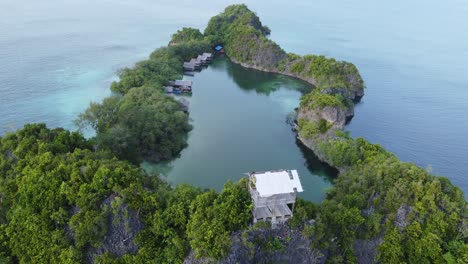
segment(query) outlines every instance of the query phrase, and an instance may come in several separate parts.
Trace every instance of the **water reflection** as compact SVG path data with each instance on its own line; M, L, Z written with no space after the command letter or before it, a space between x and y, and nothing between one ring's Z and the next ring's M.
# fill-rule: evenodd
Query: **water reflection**
M274 92L282 88L290 90L295 90L304 94L308 92L312 89L311 85L301 80L274 73L270 73L252 69L248 69L237 64L231 63L227 57L223 56L216 59L210 67L217 69L224 69L236 84L244 91L254 91L259 94L269 95ZM287 86L283 85L287 82Z
M339 172L338 170L319 160L312 150L308 148L297 139L296 140L296 144L302 153L305 160L305 164L307 168L312 174L317 175L328 181L329 183L333 183L333 180L337 177Z
M320 163L312 153L296 143L295 134L287 121L288 114L298 105L303 92L309 90L310 86L303 82L285 76L246 69L232 63L226 58L218 58L207 68L191 77L186 78L194 80L194 91L190 99L190 118L194 128L190 133L188 140L188 147L182 151L180 157L168 162L156 164L141 164L148 173L164 175L171 184L189 183L204 188L221 189L227 180L238 181L247 171L259 171L277 169L298 169L305 192L301 193L302 198L318 202L324 198L325 194L324 190L331 186L331 180L337 173Z

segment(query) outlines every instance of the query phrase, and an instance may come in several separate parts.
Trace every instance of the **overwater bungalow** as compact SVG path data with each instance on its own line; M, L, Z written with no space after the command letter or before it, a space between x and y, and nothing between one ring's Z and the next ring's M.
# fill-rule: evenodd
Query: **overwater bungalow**
M184 93L191 92L193 83L192 81L184 80L177 80L173 81L170 81L169 84L173 89L173 93Z

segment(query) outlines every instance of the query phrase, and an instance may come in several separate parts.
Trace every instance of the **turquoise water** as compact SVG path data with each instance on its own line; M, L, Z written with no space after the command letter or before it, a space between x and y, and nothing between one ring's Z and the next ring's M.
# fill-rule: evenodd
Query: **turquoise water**
M273 31L272 38L286 50L301 54L310 53L322 54L350 61L357 65L367 85L366 95L356 109L356 115L348 128L353 136L362 136L374 143L379 143L405 161L411 161L423 167L431 166L434 173L446 176L467 193L468 155L468 76L465 72L468 67L468 36L466 26L468 22L468 2L460 0L436 1L403 1L379 2L368 0L304 0L285 3L281 1L245 1ZM232 1L158 1L154 0L114 1L71 0L63 1L1 0L0 5L0 134L19 127L28 122L45 122L51 127L59 126L74 129L72 121L91 101L98 101L109 94L108 85L115 77L115 71L143 59L154 49L168 42L170 34L183 26L204 27L209 17L216 14ZM290 104L278 102L278 107ZM289 137L291 146L296 143ZM304 156L297 155L299 161Z

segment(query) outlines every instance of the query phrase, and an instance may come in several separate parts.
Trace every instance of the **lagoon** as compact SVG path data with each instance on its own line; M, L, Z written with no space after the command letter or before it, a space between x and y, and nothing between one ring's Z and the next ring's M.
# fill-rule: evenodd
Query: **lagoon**
M176 160L156 165L144 163L143 168L152 173L160 173L166 177L169 182L174 184L187 183L203 187L221 189L227 180L237 181L248 172L281 169L298 169L305 192L299 195L308 200L319 201L324 198L324 191L331 186L332 179L338 173L333 169L319 162L312 152L296 142L295 135L287 119L298 105L301 95L310 91L311 87L303 81L280 75L247 69L232 63L226 57L217 58L205 69L191 77L186 77L194 82L192 96L184 96L190 103L190 118L194 128L189 135L188 146Z

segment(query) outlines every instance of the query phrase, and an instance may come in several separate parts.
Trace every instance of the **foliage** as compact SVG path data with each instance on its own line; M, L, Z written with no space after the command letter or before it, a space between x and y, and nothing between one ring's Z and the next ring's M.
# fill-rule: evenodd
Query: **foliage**
M269 28L263 25L257 15L251 11L243 4L239 5L232 5L226 8L223 13L211 18L205 31L206 38L211 41L212 45L223 43L227 54L233 59L238 62L246 63L263 68L270 69L276 65L278 61L286 57L286 53L275 43L266 37L270 32Z
M409 163L404 163L378 145L372 144L361 138L354 139L342 131L337 131L336 135L316 139L318 153L331 165L345 170L336 180L336 185L329 191L327 199L321 204L314 227L303 230L315 239L312 245L327 249L330 255L329 261L353 262L357 260L354 252L356 239L373 240L383 239L383 243L376 248L379 262L386 263L438 263L463 261L466 255L467 205L460 190L452 185L447 179L433 176L427 171ZM302 120L305 132L309 131L307 120Z
M335 107L346 108L346 102L344 97L339 94L332 94L324 93L319 89L314 89L313 91L305 95L301 99L301 107L306 107L311 110L320 109L327 107Z
M174 34L173 34L171 38L170 45L174 45L179 43L184 42L195 40L203 40L204 36L203 35L200 31L199 29L185 27L180 30L179 30Z
M220 195L213 192L208 192L198 196L191 206L191 210L192 214L187 226L191 247L195 252L197 257L209 257L219 259L225 256L230 250L231 241L229 236L231 232L246 228L251 218L251 210L252 208L250 195L247 188L247 180L243 179L236 185L228 181Z
M65 259L79 259L79 252L73 249L75 243L77 249L81 249L88 245L97 245L97 241L102 238L103 234L101 213L98 201L115 191L130 187L128 182L136 180L140 172L127 164L113 159L106 153L93 153L85 139L76 133L71 133L62 129L49 130L42 124L26 125L24 129L6 136L0 140L0 168L1 172L0 185L2 217L0 223L3 227L3 236L7 242L8 254L23 263L57 263ZM71 206L79 206L79 213L74 215L69 214ZM66 227L70 229L74 236L66 235ZM106 179L107 184L103 184L102 179ZM8 156L2 155L9 152Z
M295 54L289 53L287 57L277 63L277 67L281 68L281 72L292 73L299 78L307 80L311 82L318 88L330 88L337 89L358 90L364 88L364 83L356 67L351 63L343 61L338 61L332 58L328 58L322 55L310 55L300 56Z
M352 63L337 61L332 58L327 58L323 56L308 55L303 57L303 60L309 65L302 74L306 76L314 78L317 86L321 87L342 88L350 88L356 85L362 88L363 82L356 67ZM353 81L357 81L357 84L352 83ZM358 80L353 80L355 78Z
M363 81L356 67L351 63L340 61L322 56L308 55L302 57L298 55L290 53L288 54L275 43L266 37L271 32L268 28L262 24L258 16L247 8L244 4L239 5L232 5L228 7L220 14L210 19L207 27L204 32L206 39L208 39L212 45L223 43L226 51L230 58L237 62L241 62L257 68L278 71L281 73L292 74L313 83L316 87L335 88L355 89L363 89Z
M81 125L91 125L97 132L96 141L100 147L109 149L118 157L138 163L143 159L151 161L157 161L174 157L186 146L186 133L191 130L187 115L180 110L179 103L172 98L165 95L156 88L145 86L132 89L121 99L114 96L104 100L102 104L92 104L80 117L78 121Z
M119 74L120 82L112 82L111 89L114 93L125 94L133 88L140 87L144 85L152 85L160 88L170 80L179 79L181 76L180 65L176 65L174 61L150 60L152 59L138 62L134 68L126 68L120 71Z
M320 134L326 133L330 128L332 124L324 119L320 119L318 122L312 121L305 119L300 119L298 120L299 130L299 134L302 138L309 139L315 135Z
M303 225L305 221L315 218L318 211L318 206L312 202L299 198L296 198L295 208L294 209L293 216L289 221L288 219L288 224L292 229L298 228Z
M354 65L321 56L287 54L275 43L265 36L271 32L245 5L232 5L210 20L203 38L198 30L185 28L172 36L177 44L158 49L151 54L150 58L120 72L120 80L112 84L111 89L116 94L99 103L92 103L76 122L83 127L90 126L96 130L96 139L86 140L79 133L58 129L49 130L44 124L26 125L23 129L0 138L0 262L23 263L83 263L90 251L108 243L105 238L112 225L109 220L121 208L126 206L145 228L129 239L138 246L138 251L120 256L107 252L93 259L100 263L181 263L191 248L198 257L221 259L230 251L232 232L248 227L252 206L245 179L236 184L228 182L220 193L184 185L174 188L157 177L148 176L140 169L113 156L137 163L143 159L158 161L176 156L185 145L185 138L190 128L187 116L180 111L177 101L164 95L160 88L170 80L181 77L182 62L210 49L210 45L223 43L229 56L236 61L260 68L296 75L311 82L318 88L301 99L301 106L316 110L325 107L353 107L345 91L363 89L363 81ZM288 224L293 228L302 228L302 236L311 237L311 246L325 249L330 263L356 262L355 243L357 239L384 241L378 246L377 261L383 263L468 263L468 225L467 204L461 191L446 178L434 176L413 164L402 162L378 145L372 144L361 138L354 139L344 132L338 130L336 134L318 138L317 150L326 161L343 170L320 206L298 199L293 217ZM261 231L253 235L259 249L269 253L283 251L287 242L276 236L261 236ZM330 125L324 120L317 123L299 119L300 132L305 138L329 131ZM310 218L315 218L314 224L303 225ZM113 197L110 207L104 202ZM258 225L251 230L266 228Z
M228 182L220 194L185 185L178 186L174 189L156 177L149 176L130 164L116 159L107 152L93 150L91 144L76 132L71 133L62 129L48 129L42 124L26 125L24 129L0 138L0 234L0 260L24 263L83 263L91 248L99 248L104 243L109 243L104 236L112 223L107 219L120 208L127 205L132 211L127 211L144 222L144 228L133 238L139 249L135 254L128 253L118 259L111 251L95 257L95 261L102 263L144 263L148 262L167 263L181 263L188 252L193 241L203 241L204 233L197 233L194 223L200 223L220 232L214 234L215 240L221 244L229 243L229 234L234 230L245 228L250 220L251 204L245 180L236 184ZM206 244L196 247L200 252L222 250L215 245ZM207 196L214 197L212 205L199 203ZM104 202L114 196L110 206ZM204 211L210 212L208 216L199 215ZM192 226L189 233L187 226Z
M111 96L104 99L102 103L91 102L89 107L84 112L80 114L79 118L75 121L76 125L81 129L85 129L86 127L90 127L94 129L98 134L104 133L110 129L117 121L117 113L119 109L120 101L121 100L120 96Z
M312 234L321 241L321 246L329 249L331 254L349 261L354 261L353 244L356 239L372 239L382 236L384 241L378 248L378 257L381 262L390 263L401 263L407 261L411 263L442 263L446 259L462 259L466 251L463 246L451 248L446 245L466 245L466 238L459 235L465 233L466 225L463 224L467 217L466 202L461 191L449 183L448 179L431 176L427 171L409 163L402 162L379 146L371 144L360 138L355 140L347 136L320 142L319 149L334 166L349 168L337 178L335 187L330 191L327 198L322 204L317 219L317 226L323 226ZM334 242L330 244L330 239L335 237Z
M96 131L96 142L100 148L110 149L117 157L137 163L143 160L156 161L174 158L185 147L187 134L191 129L187 115L181 111L178 103L174 99L163 94L161 87L170 81L181 77L182 62L210 50L208 42L204 40L191 40L176 45L158 49L152 53L149 59L136 64L134 68L126 68L119 73L120 80L111 84L111 90L117 94L104 99L102 103L93 103L76 119L76 124L82 129L90 127ZM186 32L191 30L185 29L178 33Z
M256 31L264 35L270 34L269 27L263 26L258 16L249 10L245 4L237 4L235 5L230 5L220 14L211 18L204 32L205 36L209 38L217 40L221 42L226 42L226 37L229 33L231 29L236 28L240 26L247 26L251 27ZM213 45L219 44L214 42Z
M178 69L182 70L182 65L184 61L188 61L192 58L196 58L199 55L205 52L211 52L211 47L208 42L209 41L205 40L191 40L184 42L178 43L177 45L166 47L160 48L154 51L150 56L150 60L169 60L177 61L178 65Z
M139 62L132 68L126 68L119 71L119 81L111 83L111 90L115 93L125 95L129 90L146 85L160 88L171 80L180 79L182 76L182 66L183 62L199 55L204 52L210 51L211 49L207 41L200 39L192 38L173 46L159 48L152 53L149 59Z

